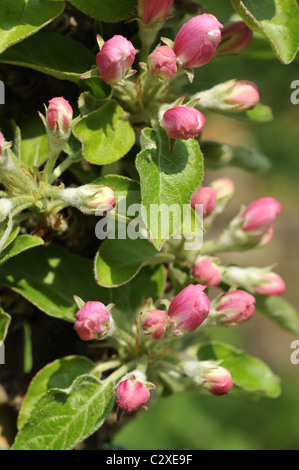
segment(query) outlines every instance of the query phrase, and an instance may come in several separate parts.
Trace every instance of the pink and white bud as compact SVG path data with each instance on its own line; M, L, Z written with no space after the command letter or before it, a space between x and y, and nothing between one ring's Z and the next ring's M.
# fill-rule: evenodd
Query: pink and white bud
M215 262L211 258L207 257L200 257L197 261L193 269L193 275L199 283L208 287L214 287L219 285L221 281L221 273Z
M168 319L169 323L174 329L174 334L178 335L181 334L190 333L200 326L208 316L210 309L210 303L207 295L203 292L206 286L191 284L180 292L171 302L168 311Z
M124 37L120 35L114 35L112 38L105 42L101 50L97 55L96 59L100 74L101 77L108 83L117 82L123 80L134 62L137 51L135 49L132 43Z
M221 396L227 394L232 388L234 384L230 373L228 370L220 366L218 366L205 373L203 377L204 379L204 387L212 394L217 396Z
M252 109L259 103L260 99L259 89L256 84L250 81L247 81L237 81L234 86L226 95L223 100L224 104L231 107L231 111L241 113Z
M49 106L46 113L46 120L50 133L61 136L68 136L69 134L72 121L73 117L73 110L69 102L62 97L58 97L50 100L49 102Z
M86 341L95 340L93 339L99 340L103 339L108 334L112 333L114 324L111 316L109 312L103 303L94 301L88 301L76 314L75 328L81 340Z
M273 198L269 197L265 197L257 200L248 205L244 211L239 217L239 222L241 223L241 227L244 232L248 232L257 231L262 234L268 234L269 229L272 225L278 215L281 213L282 207L281 203L277 200Z
M232 55L237 55L244 51L250 44L253 38L253 32L242 20L237 22L230 22L225 24L222 31L222 39L217 50L217 55L223 56Z
M174 51L178 59L179 64L186 69L191 68L200 67L208 63L212 59L221 40L221 33L220 29L224 26L219 22L215 16L208 14L203 14L193 18L183 25L176 37L174 43Z
M280 295L284 293L286 289L286 285L283 279L277 274L273 272L266 272L261 274L259 283L253 286L255 291L259 294L266 296L275 296Z
M164 22L171 9L173 5L174 0L138 0L138 8L137 6L138 17L146 24L157 22Z
M194 210L196 207L196 205L202 205L203 207L203 216L204 218L209 216L213 211L215 209L217 200L216 199L216 194L213 188L209 187L203 187L202 185L202 187L193 193L191 200L191 206Z
M69 188L60 190L60 198L68 204L77 208L84 213L89 214L103 215L103 214L112 210L116 204L116 200L114 192L110 187L92 184L84 185L78 188Z
M216 301L213 306L213 311L212 315L222 324L229 324L233 326L239 323L242 323L250 319L253 315L255 311L255 304L256 300L254 296L242 290L236 290L224 294L219 298Z
M116 392L116 402L117 406L125 412L130 414L136 411L140 408L145 406L145 404L150 400L150 395L149 388L156 388L154 384L147 383L132 373L128 378L122 381L117 385Z
M172 77L176 74L177 70L176 56L172 49L168 45L158 47L154 52L149 55L148 60L149 70L152 75L164 81L168 81L172 79Z
M161 125L165 130L168 137L172 139L177 139L186 140L192 138L197 138L202 131L204 127L206 121L204 117L201 112L194 108L189 107L185 106L177 106L167 110L163 115L161 121Z
M166 328L166 315L165 311L161 310L149 310L141 313L141 322L142 328L146 336L150 336L154 339L157 340L161 339L165 332Z
M235 186L233 182L230 178L220 178L211 182L210 187L215 191L216 197L217 202L226 203L230 201L234 195L235 191Z

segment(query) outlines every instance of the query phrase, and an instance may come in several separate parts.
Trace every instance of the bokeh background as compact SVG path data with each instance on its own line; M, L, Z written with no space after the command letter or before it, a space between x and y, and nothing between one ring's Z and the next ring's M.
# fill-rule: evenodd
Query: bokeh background
M215 339L226 341L265 361L282 380L282 393L279 399L222 397L218 398L190 393L177 394L154 403L148 413L144 412L121 430L113 442L129 449L173 449L212 450L299 450L299 365L293 365L290 360L292 341L297 338L286 332L258 313L250 322L235 330L214 329L212 334ZM223 176L232 178L236 186L236 195L223 217L223 225L238 212L241 204L247 204L260 197L269 196L279 199L283 205L283 212L276 222L275 237L267 247L241 254L227 254L221 258L230 263L236 262L243 266L267 266L277 262L276 270L285 280L288 288L283 296L299 310L298 282L299 277L299 106L291 104L291 83L299 78L299 66L298 57L291 65L283 65L276 58L265 60L254 59L244 52L241 56L214 61L200 69L196 79L200 87L208 88L219 82L234 78L252 80L257 84L260 90L262 103L272 107L274 118L272 122L260 124L248 124L212 113L208 115L207 125L202 136L203 140L216 140L223 143L257 149L271 160L272 168L264 174L249 173L232 167L216 171L206 171L204 184ZM210 0L202 3L208 4L210 12L217 15L224 22L231 13L230 1Z

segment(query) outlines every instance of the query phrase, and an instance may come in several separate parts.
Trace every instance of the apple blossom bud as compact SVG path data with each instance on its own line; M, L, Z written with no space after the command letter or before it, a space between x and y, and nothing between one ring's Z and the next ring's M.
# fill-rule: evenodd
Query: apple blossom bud
M269 197L265 197L257 200L248 205L244 211L239 217L239 222L240 220L242 230L245 232L257 231L263 233L268 232L269 227L273 224L278 214L280 214L282 207L280 202L273 198Z
M58 136L63 137L69 136L69 134L73 116L73 110L69 102L62 97L58 97L50 100L49 102L49 106L46 113L46 119L48 127L50 133Z
M177 139L186 140L190 138L195 138L199 136L203 129L206 121L204 117L201 112L194 108L189 107L185 106L177 106L167 110L163 115L161 122L162 128L163 126L168 137L172 139Z
M136 370L131 373L126 375L121 382L117 385L116 390L116 403L118 407L127 413L131 413L137 410L142 407L148 402L150 398L150 394L149 389L156 389L155 385L151 383L146 381L144 374L140 373L140 371Z
M161 339L165 332L166 328L165 326L166 322L166 315L165 311L161 310L149 310L141 313L141 322L142 328L146 336L152 336L153 339L157 340Z
M233 181L229 178L219 178L211 182L210 187L215 191L217 203L221 202L221 204L225 203L225 204L231 200L234 195L235 191L235 187Z
M174 334L178 335L192 332L202 324L209 314L210 307L210 303L207 295L203 292L206 286L191 284L180 292L172 301L170 304L168 312L168 319L170 324L174 329Z
M193 18L183 25L176 37L174 43L174 51L181 66L186 69L203 66L212 59L221 40L221 31L222 25L215 16L208 14L203 14Z
M152 75L164 81L168 81L175 75L177 71L176 56L172 49L168 45L158 47L154 52L149 55L148 60L149 70Z
M173 5L174 0L138 0L138 5L137 9L139 18L146 24L155 22L164 21L169 13Z
M213 304L213 310L210 317L214 317L219 323L224 324L228 324L234 327L236 324L244 322L250 319L253 315L255 311L255 304L256 300L252 295L242 290L237 290L228 292L220 296Z
M88 301L76 314L75 328L81 340L85 341L89 341L94 339L99 340L103 339L108 333L109 335L112 333L114 325L113 320L109 312L103 303L95 301Z
M214 190L210 187L203 187L202 185L202 187L193 193L191 200L191 206L194 210L196 206L201 204L203 207L203 218L207 217L212 213L216 206L216 194Z
M132 43L124 37L120 35L114 35L112 38L105 42L101 50L97 55L96 59L100 74L100 76L108 83L122 81L133 64L135 59L136 51Z
M283 279L277 274L273 272L266 272L260 276L260 282L254 285L254 290L259 294L266 296L275 296L283 294L286 289L286 285Z
M234 384L231 375L229 371L223 367L218 366L205 373L203 377L205 381L204 386L208 391L214 395L219 396L227 394L230 391Z
M116 200L114 192L112 189L106 186L102 186L93 184L85 185L78 188L70 188L64 189L60 191L60 199L72 206L76 207L84 213L88 214L92 214L101 215L112 210L116 204Z
M222 31L222 39L217 50L217 55L223 56L230 55L237 55L244 51L250 44L252 40L253 36L253 32L244 22L240 21L236 22L230 22L225 24Z
M219 285L221 281L221 273L216 264L211 258L202 256L197 261L193 269L193 274L196 279L199 283L207 286L208 287L214 287Z
M241 113L252 109L259 103L260 99L259 90L255 83L249 81L243 80L245 81L237 81L232 89L228 92L224 98L223 102L227 105L232 107L231 111Z

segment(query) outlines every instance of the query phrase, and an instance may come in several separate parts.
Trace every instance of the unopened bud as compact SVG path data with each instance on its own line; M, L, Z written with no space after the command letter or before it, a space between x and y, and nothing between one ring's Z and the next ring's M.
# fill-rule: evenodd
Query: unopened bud
M50 134L63 138L69 138L70 131L73 115L73 110L69 102L62 97L58 97L50 100L49 103L49 107L47 108L46 119L48 127Z
M150 336L154 339L157 340L161 339L164 334L166 329L165 324L166 326L166 315L165 311L161 310L149 310L141 313L141 322L142 328L146 336Z
M255 83L248 81L237 81L234 87L230 93L228 93L224 99L224 103L229 106L231 106L231 111L241 113L252 109L259 103L260 99L259 90Z
M222 56L233 55L237 55L244 51L250 44L252 40L253 36L253 32L244 22L241 21L237 22L231 22L224 24L222 32L222 38L217 50L217 55Z
M138 13L138 17L146 24L157 22L164 22L171 9L173 5L174 0L138 0L138 7L137 9Z
M91 184L89 185L84 185L78 188L68 188L62 190L60 198L65 202L77 208L84 213L89 214L103 215L105 213L111 211L115 207L116 203L115 195L113 190L107 186L103 186Z
M108 310L103 303L94 301L88 301L76 314L75 328L81 340L86 341L95 340L100 340L113 333L114 323L112 318Z
M221 281L221 273L217 265L212 258L201 256L197 260L195 265L193 269L193 275L199 283L208 287L214 287L219 285Z
M241 290L234 290L226 293L222 295L217 299L213 302L211 311L210 320L216 320L217 324L226 324L231 326L235 326L248 320L252 317L255 311L255 297L245 291Z
M156 389L155 385L151 383L146 381L144 374L140 374L139 370L136 370L124 377L122 381L117 385L116 390L116 402L117 406L125 412L130 414L145 406L150 398L150 389Z
M210 393L216 396L220 396L225 395L231 390L234 384L231 375L229 371L223 367L218 366L205 373L203 377L205 381L204 386Z
M159 47L153 52L149 55L148 60L149 70L152 75L164 81L168 81L175 75L177 71L176 56L172 49L168 46L164 45Z
M202 187L193 193L191 200L191 206L194 210L196 206L201 204L203 207L203 218L207 217L212 213L216 206L216 194L213 188L209 187Z
M203 115L197 109L186 106L176 106L165 111L161 120L161 125L165 130L168 137L172 139L177 139L186 140L192 138L197 138L202 131L204 127L206 121Z
M124 79L134 62L137 51L135 49L132 43L124 37L120 35L114 35L112 38L105 42L101 50L97 55L96 59L100 74L101 77L108 83L118 82Z

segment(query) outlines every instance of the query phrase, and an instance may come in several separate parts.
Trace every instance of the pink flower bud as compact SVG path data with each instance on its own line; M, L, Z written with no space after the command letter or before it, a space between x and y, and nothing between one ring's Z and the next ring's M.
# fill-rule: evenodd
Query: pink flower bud
M68 101L61 97L57 97L49 101L49 106L47 110L47 123L49 128L52 133L68 134L72 120L73 116L73 110Z
M277 274L273 272L264 272L260 277L259 283L253 286L255 291L260 294L266 296L275 296L283 294L286 288L286 285L283 279Z
M222 39L217 51L217 54L221 55L237 55L244 51L250 44L252 40L253 36L253 32L244 22L240 21L238 22L230 22L225 24L222 33Z
M220 271L216 265L211 258L207 257L201 257L196 263L193 269L193 274L196 279L199 283L207 286L208 287L214 287L219 285L221 281L221 275Z
M253 315L255 311L255 297L248 293L242 290L235 290L222 295L215 303L213 315L215 313L219 319L220 323L235 325L235 324L244 322L250 319Z
M255 83L248 81L237 81L231 91L227 94L223 100L225 104L233 107L232 112L244 112L252 109L259 103L260 99L259 90Z
M161 124L164 128L168 137L172 139L177 139L186 140L190 138L195 138L199 136L203 129L206 121L204 117L201 112L196 109L185 106L178 106L169 109L164 113L162 119Z
M0 131L0 156L2 156L3 152L3 148L5 140L3 135Z
M82 206L82 211L84 206L85 211L89 213L95 213L98 215L111 211L116 205L116 200L114 192L111 188L106 186L89 185L85 185L78 188L78 197L80 198Z
M151 335L155 340L159 340L164 335L166 328L165 329L166 319L166 315L165 311L161 310L150 310L142 313L141 318L141 322L143 330L146 335Z
M180 292L172 301L170 304L168 312L168 317L170 324L174 326L174 334L179 334L190 333L200 326L207 317L210 309L210 303L207 295L203 292L206 286L191 284Z
M239 219L242 224L242 231L247 232L257 231L262 234L268 234L269 230L270 229L278 214L280 214L282 207L280 202L273 198L269 197L265 197L257 200L248 205L244 212L239 216Z
M152 75L159 78L164 81L168 81L174 76L177 71L176 58L175 54L170 47L165 45L166 46L161 46L157 48L154 52L149 55L148 60L149 70Z
M207 390L214 395L219 396L227 394L230 391L234 384L233 383L231 375L228 370L219 366L205 373L203 377L205 381L204 386Z
M191 206L194 210L197 204L198 205L203 205L203 217L207 217L212 213L216 206L216 194L214 190L210 187L202 187L193 193L191 200Z
M233 196L235 191L235 187L233 182L231 179L227 178L220 178L211 182L210 187L215 191L217 203L219 201L223 201L227 202L232 199Z
M207 63L212 59L221 40L221 31L222 25L215 16L208 14L204 14L193 18L183 25L176 37L174 43L174 51L182 67L185 68L201 67Z
M89 341L95 339L99 340L104 338L106 336L113 325L113 320L107 309L103 303L94 301L88 301L76 314L75 328L81 340L85 341Z
M133 64L135 59L136 51L132 43L124 37L120 35L114 35L112 38L105 42L101 50L97 55L96 59L101 77L108 83L120 81L125 78L128 71Z
M116 391L116 400L117 406L127 413L131 413L137 410L148 402L150 398L150 393L147 387L144 383L137 380L133 374L132 377L128 379L124 380L118 384Z
M154 22L160 21L164 21L171 9L173 5L173 0L138 0L138 15L140 19L142 19L145 24L148 24Z

